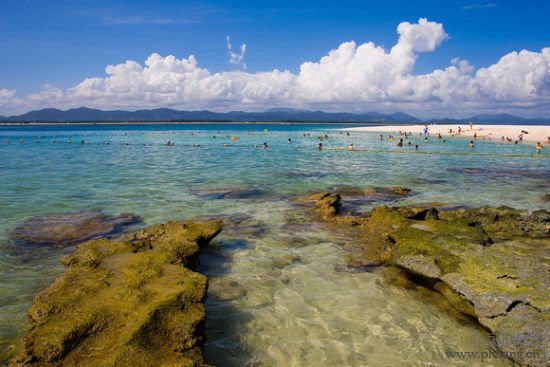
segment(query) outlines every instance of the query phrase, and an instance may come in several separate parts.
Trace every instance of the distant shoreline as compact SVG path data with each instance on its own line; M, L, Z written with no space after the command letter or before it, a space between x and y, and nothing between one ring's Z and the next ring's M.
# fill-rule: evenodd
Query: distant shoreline
M519 141L519 135L521 134L524 142L539 142L544 145L549 145L550 131L550 125L513 125L477 124L473 124L471 129L469 124L446 124L424 125L419 124L403 125L394 125L374 126L369 126L346 128L343 130L358 132L382 132L396 134L397 138L400 131L415 134L423 134L425 128L427 125L431 138L440 134L444 137L450 136L464 138L474 139L474 133L478 139L482 140L503 141L502 137L509 142L506 138L510 138L512 142ZM460 126L461 133L457 134ZM526 130L528 133L521 133Z

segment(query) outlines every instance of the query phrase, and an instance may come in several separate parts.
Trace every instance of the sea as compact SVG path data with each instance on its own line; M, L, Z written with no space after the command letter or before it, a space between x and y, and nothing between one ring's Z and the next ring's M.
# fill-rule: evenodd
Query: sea
M506 366L512 363L504 359L487 360L448 358L446 351L476 351L486 347L478 343L485 333L475 322L457 317L419 290L390 283L380 272L358 271L346 267L349 256L345 245L351 238L309 218L293 199L298 195L342 185L361 187L403 186L412 190L410 197L381 202L360 202L352 210L362 213L378 205L411 205L432 203L454 207L489 205L504 205L527 210L550 209L550 202L542 199L549 193L550 155L537 153L532 145L479 140L472 151L466 138L409 137L402 148L387 137L391 133L369 133L345 131L346 124L219 124L200 123L194 124L76 124L0 125L0 356L6 361L29 326L27 311L37 293L49 285L64 270L59 259L74 248L21 248L9 237L12 230L29 219L42 215L96 209L110 215L133 212L144 220L138 227L170 220L222 216L243 224L223 232L202 251L198 270L213 278L219 278L236 283L241 291L238 297L223 300L207 296L206 343L204 349L206 362L218 366ZM353 143L355 151L345 149Z

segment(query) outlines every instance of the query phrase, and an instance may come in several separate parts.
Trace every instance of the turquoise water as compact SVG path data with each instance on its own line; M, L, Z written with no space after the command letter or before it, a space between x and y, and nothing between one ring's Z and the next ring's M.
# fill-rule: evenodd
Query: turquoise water
M345 264L346 254L339 245L349 240L344 234L332 233L321 225L307 222L288 197L338 184L361 186L407 186L416 194L393 204L440 202L456 205L504 205L531 210L550 209L550 204L542 200L550 181L550 157L533 154L532 144L516 145L479 140L471 153L466 139L411 141L420 146L417 152L412 146L397 148L394 141L378 141L377 134L352 132L349 137L338 129L345 125L206 124L152 125L0 126L0 354L12 348L15 341L27 327L26 312L34 295L62 271L59 260L65 250L37 249L30 251L13 246L7 233L32 216L94 208L113 214L128 212L140 215L146 224L200 216L240 214L243 228L229 228L203 252L200 271L237 282L247 292L244 296L227 302L208 297L207 342L205 353L208 362L218 365L304 366L424 364L469 365L476 361L445 360L444 350L476 350L467 342L481 331L473 324L457 321L413 292L385 284L377 274L341 272L338 266ZM322 145L330 149L342 148L353 142L358 151L317 150L318 136L326 135ZM268 142L270 149L253 147ZM225 195L232 190L243 195ZM496 360L494 366L508 363ZM359 209L368 209L374 202Z

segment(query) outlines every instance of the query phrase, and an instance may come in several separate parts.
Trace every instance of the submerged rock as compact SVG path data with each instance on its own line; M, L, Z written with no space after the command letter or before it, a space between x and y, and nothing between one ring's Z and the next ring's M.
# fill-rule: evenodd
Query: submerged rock
M97 237L112 235L119 233L126 227L139 222L140 218L131 214L123 214L119 216L113 217L107 215L98 210L88 210L76 212L50 214L34 217L26 221L17 227L9 234L11 240L18 244L30 245L68 246Z
M341 212L348 213L353 213L362 205L370 204L378 202L394 201L410 195L411 190L407 188L399 186L391 187L376 187L366 188L347 185L334 185L326 191L318 191L293 198L295 202L313 204L316 208L314 212L319 216L328 218ZM345 198L344 205L340 202L341 198ZM320 202L322 198L325 202Z
M242 199L251 198L263 195L265 193L257 187L253 185L230 185L228 186L204 186L193 188L189 191L195 195L203 198L214 199Z
M529 212L503 207L464 208L449 210L420 207L392 207L380 206L361 216L324 215L320 218L334 224L347 226L357 240L360 249L351 253L350 265L356 268L389 265L405 270L414 280L439 292L454 306L464 313L476 317L481 324L495 335L496 345L501 351L517 353L511 357L520 364L528 366L546 366L549 358L545 349L550 341L550 300L548 293L550 280L550 211ZM535 352L531 357L518 358L518 353ZM324 205L326 197L316 196L318 205ZM516 339L516 343L512 346L509 339Z
M200 246L207 243L221 231L221 221L175 221L153 226L133 234L128 234L115 239L96 239L80 244L75 252L62 258L67 270L53 284L38 295L29 311L32 327L21 340L20 348L9 366L153 366L204 366L201 350L203 339L202 330L205 314L204 306L207 284L207 277L186 268L194 262Z
M242 297L246 295L246 289L241 285L237 282L232 280L220 277L214 277L210 278L208 288L208 293L214 296L217 300L227 301L234 300Z

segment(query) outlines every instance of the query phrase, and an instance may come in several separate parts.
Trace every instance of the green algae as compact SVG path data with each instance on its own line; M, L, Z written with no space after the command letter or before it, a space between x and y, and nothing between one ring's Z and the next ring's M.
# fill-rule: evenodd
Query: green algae
M81 244L74 253L66 256L62 262L69 268L52 285L40 293L29 311L32 327L22 339L19 349L10 366L147 366L152 365L175 366L204 366L201 350L202 340L202 327L205 315L204 305L207 283L206 277L184 267L192 264L200 245L207 243L221 231L221 222L217 221L175 221L153 226L134 234L126 235L116 240L98 239Z
M541 346L548 342L550 326L550 300L547 293L550 280L550 213L546 211L527 212L506 207L495 208L487 207L450 210L438 210L434 208L379 206L364 215L350 216L331 212L330 208L339 208L340 202L329 192L312 195L309 199L316 199L314 213L320 210L322 214L317 216L333 225L346 226L353 232L361 250L350 253L350 265L362 265L373 266L386 265L399 267L412 275L416 280L440 293L455 307L464 314L476 317L481 324L497 336L509 335L526 337L531 339L542 338L543 342L535 349L516 348L517 352L537 351L538 357L514 360L522 365L543 366L546 362L545 350ZM505 351L507 346L502 344L496 345Z

